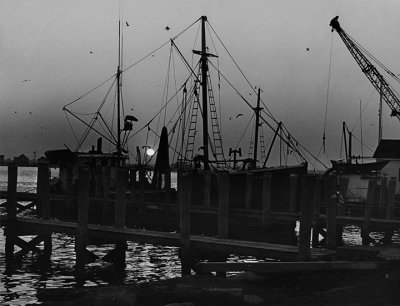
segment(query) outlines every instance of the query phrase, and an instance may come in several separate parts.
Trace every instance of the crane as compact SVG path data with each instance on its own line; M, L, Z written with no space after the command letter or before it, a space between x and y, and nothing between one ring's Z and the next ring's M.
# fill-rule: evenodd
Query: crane
M400 121L400 101L398 97L394 91L390 86L386 80L380 73L375 66L371 64L371 63L357 45L348 35L342 28L338 20L339 16L335 16L331 21L329 25L332 27L332 32L335 30L343 41L353 57L363 72L378 92L383 99L387 104L391 110L391 116L396 116ZM388 72L393 76L395 77L394 73Z

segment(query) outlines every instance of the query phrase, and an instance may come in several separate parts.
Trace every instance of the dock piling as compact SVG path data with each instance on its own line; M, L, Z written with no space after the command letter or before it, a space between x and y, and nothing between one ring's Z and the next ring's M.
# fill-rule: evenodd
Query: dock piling
M128 174L127 169L123 168L117 168L117 183L116 188L115 211L115 228L125 228L126 222L126 198L127 184ZM126 256L127 244L126 240L116 241L115 252L115 259L114 263L118 269L125 268L126 262Z
M50 210L50 198L49 200L50 192L50 184L49 186L50 178L50 171L49 167L47 163L40 163L38 167L38 181L37 181L39 200L38 204L40 208L40 214L41 218L45 220L50 218L51 213ZM42 234L44 243L44 253L45 257L49 259L51 255L52 249L52 242L51 233L47 233L43 235Z
M315 176L311 175L305 175L302 180L302 187L301 208L300 223L299 238L299 242L298 261L309 261L311 257L310 247L311 233L313 214L313 210L315 198Z
M219 192L218 197L219 201L218 220L218 236L221 238L228 238L229 226L229 173L225 172L217 173L218 187Z
M16 223L17 201L17 176L18 168L15 163L11 163L8 167L8 174L7 197L7 226L5 231L6 237L5 251L6 253L6 260L7 266L13 266L14 251L17 233L16 232Z
M296 212L296 195L297 185L298 175L296 174L290 174L290 193L289 212L292 213Z
M336 249L337 243L337 224L336 220L337 214L337 187L336 176L327 176L324 181L325 189L325 193L326 215L326 228L327 234L326 241L327 247L330 251Z
M87 243L88 221L89 195L89 171L87 167L79 167L78 182L78 224L77 233L75 237L75 248L76 256L75 273L78 286L79 285L83 285L85 281L86 247Z
M364 218L362 227L361 231L362 243L364 245L368 245L372 242L374 242L374 241L370 236L370 227L371 223L372 207L373 203L375 194L375 191L377 183L376 179L371 179L368 184L368 188L366 201L364 214Z
M269 173L267 173L263 175L262 188L262 224L264 228L266 227L271 220L272 216L271 215L272 206L271 208L272 203L271 198L271 183L272 175Z
M182 276L191 275L191 256L190 227L190 205L191 199L192 177L187 173L183 173L179 175L178 190L178 201L179 208L180 222L181 256L181 270Z

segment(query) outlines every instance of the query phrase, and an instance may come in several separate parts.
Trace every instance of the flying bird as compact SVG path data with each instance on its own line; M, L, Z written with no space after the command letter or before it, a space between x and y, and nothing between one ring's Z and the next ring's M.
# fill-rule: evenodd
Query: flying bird
M126 22L126 26L130 27L128 26L130 26L128 22L126 20L125 24Z
M171 29L169 28L171 27L167 26L166 25L165 30L169 31Z
M239 114L235 117L237 118L241 116L243 116L243 114Z
M309 51L310 49L311 48L306 48L306 51Z
M92 53L93 55L93 51L89 51L91 55Z
M32 115L32 112L29 111L29 114Z
M20 82L26 83L24 82L29 82L31 80L28 79L26 79Z

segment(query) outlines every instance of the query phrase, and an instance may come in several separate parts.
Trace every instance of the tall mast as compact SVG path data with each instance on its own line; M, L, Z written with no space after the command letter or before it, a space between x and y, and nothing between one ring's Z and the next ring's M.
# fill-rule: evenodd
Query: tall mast
M255 130L254 149L253 157L254 159L254 168L256 168L257 162L258 141L259 126L260 112L260 110L263 108L260 108L260 94L261 90L262 89L258 88L257 105L257 106L258 107L254 108L256 119L255 126L256 124Z
M202 16L201 19L202 23L201 34L201 55L202 85L202 94L203 128L203 137L204 159L204 165L205 169L209 169L208 134L208 99L207 76L207 72L208 68L206 48L206 35L205 24L207 20L207 16Z
M117 146L116 151L117 149L117 155L120 156L122 155L121 141L120 110L121 98L120 100L121 94L121 72L120 68L121 62L121 20L119 20L119 30L118 51L118 59L117 76L116 74L117 82Z

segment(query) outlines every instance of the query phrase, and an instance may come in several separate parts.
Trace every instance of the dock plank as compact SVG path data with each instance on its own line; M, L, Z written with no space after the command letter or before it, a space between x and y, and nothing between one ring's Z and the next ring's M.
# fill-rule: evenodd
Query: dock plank
M249 255L264 258L269 258L292 261L296 261L298 250L297 246L293 246L267 243L227 239L223 239L215 237L211 237L191 235L191 244L194 249L205 249L241 255ZM116 228L107 226L88 224L88 233L89 237L103 238L108 239L122 239L143 243L147 243L180 247L180 237L179 233L173 232L165 232L127 228ZM77 224L73 222L68 222L56 220L46 220L22 217L17 217L17 221L19 234L43 234L53 232L64 233L70 235L77 235ZM312 250L312 257L319 257L331 255L333 252L326 252L320 249ZM1 224L5 225L7 220L6 216L0 216Z
M393 268L394 264L387 262L346 262L336 261L334 262L323 262L265 262L243 263L234 263L206 262L196 264L196 272L202 273L215 272L240 271L246 271L260 273L272 273L277 274L288 273L332 271L357 270L367 270L388 269Z

